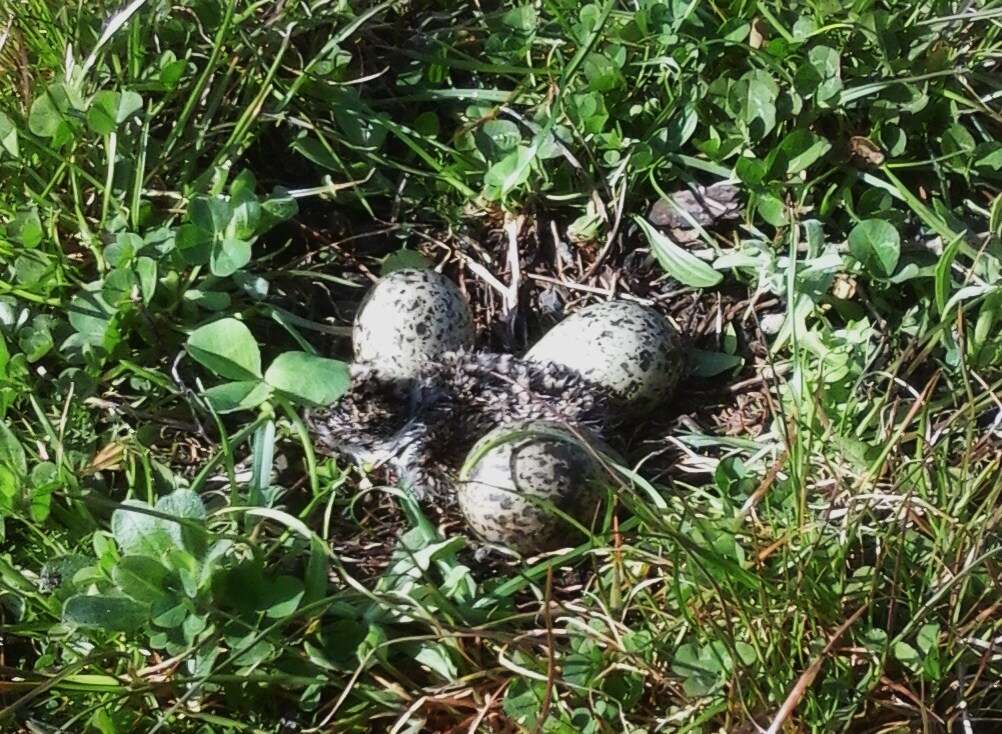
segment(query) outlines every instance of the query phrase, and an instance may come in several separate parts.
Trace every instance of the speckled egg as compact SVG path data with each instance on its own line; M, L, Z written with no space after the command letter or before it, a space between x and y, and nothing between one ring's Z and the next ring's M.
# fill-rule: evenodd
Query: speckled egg
M596 514L601 496L601 466L590 450L571 433L558 424L544 421L532 421L497 428L486 435L471 450L456 486L459 505L469 525L476 535L488 542L507 546L527 555L546 551L580 542L579 532L572 524L551 509L550 505L588 528Z
M413 379L424 364L444 352L472 346L474 338L473 320L469 306L455 284L445 276L430 270L403 269L392 272L379 280L370 290L356 315L353 331L355 361L370 364L383 379L402 380Z
M570 315L542 337L525 356L530 360L558 364L576 371L588 380L607 389L632 413L643 413L652 409L671 395L683 370L683 356L678 333L666 318L653 309L631 301L615 300L589 306Z

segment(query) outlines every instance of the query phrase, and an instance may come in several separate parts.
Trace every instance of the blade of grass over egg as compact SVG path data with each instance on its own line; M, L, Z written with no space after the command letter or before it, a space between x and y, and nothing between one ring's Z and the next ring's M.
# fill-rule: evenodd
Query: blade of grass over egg
M572 549L546 559L522 571L515 577L499 585L474 605L476 607L485 606L510 597L524 589L531 584L545 578L547 571L583 557L596 547L591 540ZM620 532L630 531L636 528L640 522L639 518L633 517L620 524Z

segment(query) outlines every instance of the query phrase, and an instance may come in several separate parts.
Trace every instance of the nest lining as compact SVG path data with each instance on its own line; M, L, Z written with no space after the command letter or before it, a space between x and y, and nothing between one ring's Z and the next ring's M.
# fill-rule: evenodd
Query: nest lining
M439 360L427 363L415 379L405 382L382 379L375 365L359 364L352 365L352 386L339 402L328 408L309 412L307 418L322 453L346 456L360 464L388 466L419 499L444 495L451 487L456 472L470 448L488 432L496 427L528 420L544 420L586 428L599 439L615 415L613 398L604 390L566 367L521 359L512 355L477 351L457 351L443 354Z

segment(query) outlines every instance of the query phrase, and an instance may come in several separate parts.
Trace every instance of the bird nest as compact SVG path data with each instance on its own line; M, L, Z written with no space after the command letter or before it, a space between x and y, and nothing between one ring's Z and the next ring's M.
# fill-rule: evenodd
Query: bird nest
M417 378L406 383L382 378L377 370L365 364L352 365L352 388L339 402L329 408L311 411L306 417L320 450L331 455L346 455L361 465L388 467L419 499L447 494L457 468L475 442L495 427L533 420L543 420L587 429L598 438L613 418L613 397L572 370L553 364L532 362L509 355L489 352L461 351L447 353L423 366Z

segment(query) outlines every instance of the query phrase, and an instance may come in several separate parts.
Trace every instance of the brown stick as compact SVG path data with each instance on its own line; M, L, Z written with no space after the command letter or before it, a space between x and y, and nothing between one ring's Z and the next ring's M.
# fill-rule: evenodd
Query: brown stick
M801 675L793 687L775 716L765 734L777 734L786 720L792 713L818 674L827 656L841 637L862 614L868 608L865 604L858 609L838 628L821 653Z
M552 615L550 607L552 595L552 580L553 572L551 565L547 570L544 595L544 617L547 635L547 642L548 664L546 686L538 720L534 729L534 734L540 734L550 709L556 671L555 654L555 642L553 634Z

